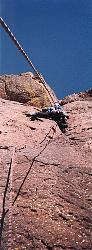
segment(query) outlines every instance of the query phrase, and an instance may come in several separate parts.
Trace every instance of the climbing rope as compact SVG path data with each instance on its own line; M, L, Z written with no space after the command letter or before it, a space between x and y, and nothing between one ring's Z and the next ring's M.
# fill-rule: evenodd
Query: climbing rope
M12 201L13 187L13 174L14 160L15 148L14 146L13 151L12 160L11 165L10 180L10 187L9 202L9 219L8 234L8 250L12 250L13 249L13 245L12 230L12 222L13 224L12 215L12 208L13 210L12 205Z
M37 70L30 59L29 58L23 49L20 44L15 37L7 25L1 17L0 18L0 23L6 32L10 37L19 50L25 58L29 64L32 68L34 72L35 72L38 77L39 81L40 80L44 87L46 91L49 96L51 104L53 105L53 103L58 101L57 99L53 94L53 93L51 94L47 86L47 84L44 79L43 77Z

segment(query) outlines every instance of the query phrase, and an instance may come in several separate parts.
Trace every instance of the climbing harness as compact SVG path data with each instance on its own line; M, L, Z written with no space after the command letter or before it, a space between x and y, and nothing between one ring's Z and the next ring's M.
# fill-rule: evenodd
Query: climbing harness
M58 101L56 97L55 97L53 93L54 92L50 93L49 88L47 85L47 84L43 77L37 70L30 59L29 58L28 56L23 49L20 44L15 37L7 25L2 18L1 16L0 19L0 23L2 27L3 27L6 32L10 37L19 50L27 61L32 68L35 73L36 74L38 78L41 82L42 83L45 90L49 96L49 98L52 106L53 104L53 103Z

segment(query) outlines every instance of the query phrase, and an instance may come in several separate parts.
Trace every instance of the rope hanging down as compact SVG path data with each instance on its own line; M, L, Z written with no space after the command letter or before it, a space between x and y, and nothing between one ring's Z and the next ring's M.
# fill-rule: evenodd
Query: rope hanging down
M13 175L14 161L15 149L16 149L14 146L13 150L13 154L11 160L11 165L10 180L10 188L9 203L9 222L8 237L8 244L7 242L8 246L8 250L12 250L13 239L12 236L12 224L13 220L12 216L13 218L12 209L13 209L12 206L12 202L13 188Z
M29 58L19 43L16 39L15 37L7 25L1 17L0 18L0 23L6 32L10 37L14 43L20 51L27 61L32 68L33 70L36 74L44 86L45 89L50 98L50 99L52 106L55 101L57 102L57 98L56 97L56 101L54 96L53 93L51 94L43 77L37 70L30 59Z

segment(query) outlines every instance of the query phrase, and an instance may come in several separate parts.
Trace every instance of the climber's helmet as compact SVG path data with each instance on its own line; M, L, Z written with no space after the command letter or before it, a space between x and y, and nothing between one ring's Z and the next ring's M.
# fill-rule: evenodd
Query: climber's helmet
M59 103L55 103L54 106L55 110L62 110L63 109L61 105Z

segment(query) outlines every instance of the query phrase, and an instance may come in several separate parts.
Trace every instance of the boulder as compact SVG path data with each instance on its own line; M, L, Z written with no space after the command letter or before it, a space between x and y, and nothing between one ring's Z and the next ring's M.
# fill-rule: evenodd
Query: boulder
M23 103L35 106L41 108L52 104L51 103L50 97L40 80L37 77L37 76L30 72L26 72L28 73L23 73L19 75L6 75L0 76L0 97L6 99ZM48 84L45 85L53 98L53 100L56 100L56 98L55 94Z

